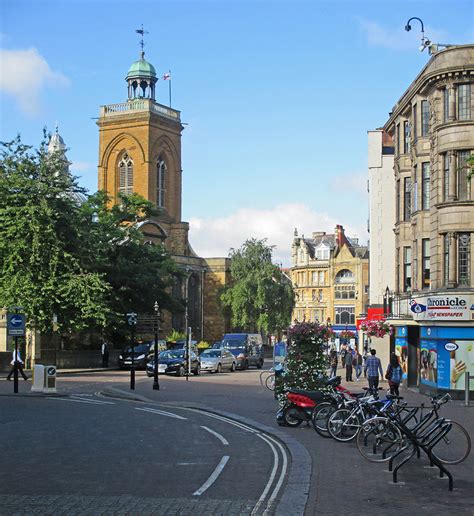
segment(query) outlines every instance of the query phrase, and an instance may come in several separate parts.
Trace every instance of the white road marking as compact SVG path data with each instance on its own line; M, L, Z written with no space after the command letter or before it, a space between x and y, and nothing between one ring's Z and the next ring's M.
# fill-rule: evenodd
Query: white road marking
M138 410L156 414L182 420L186 420L187 418L177 415L173 413L156 409L148 408L137 408L137 407L134 409Z
M270 489L276 475L279 463L278 453L272 443L265 437L259 434L257 435L267 443L270 447L274 455L274 463L270 477L265 487L265 488L251 513L251 516L257 514L260 507L264 502L267 495Z
M223 445L229 445L229 443L222 435L215 431L205 426L202 426L200 427L204 429L215 436L221 441Z
M280 490L287 472L288 465L287 454L283 446L275 439L267 434L254 429L243 424L223 416L206 412L198 409L188 408L183 408L183 409L200 413L212 418L220 420L246 431L255 434L264 440L271 448L274 455L274 466L268 482L265 487L264 491L257 504L252 512L253 515L264 501L264 494L267 495L275 476L278 466L278 453L275 459L276 450L269 441L271 441L277 445L281 452L283 459L280 474L276 486L268 499L266 508L263 514L268 514L269 511Z
M202 494L215 482L230 458L229 456L223 456L220 462L209 478L207 480L200 488L193 493L193 496L199 496Z
M50 397L47 399L51 399L58 400L72 402L80 403L97 405L110 404L114 404L116 403L110 402L104 402L97 400L90 400L70 398L56 397Z
M99 400L94 399L90 398L85 398L75 395L71 395L71 398L88 402L90 402L98 404L115 404L114 402Z

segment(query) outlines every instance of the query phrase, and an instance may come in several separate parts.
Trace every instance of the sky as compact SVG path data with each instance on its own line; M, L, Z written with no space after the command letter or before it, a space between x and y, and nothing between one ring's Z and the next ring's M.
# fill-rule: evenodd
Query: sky
M413 20L411 33L403 30L407 20L415 15L423 20L426 36L438 43L463 44L474 42L474 3L470 0L389 1L245 0L148 0L0 0L0 141L10 141L19 133L23 142L38 147L44 126L53 132L56 122L66 143L72 172L80 178L78 182L92 193L97 190L98 131L96 124L100 106L125 101L127 97L125 74L139 55L139 37L134 31L144 25L146 59L154 65L160 77L170 69L172 77L172 107L181 111L181 120L186 124L182 135L183 219L190 223L190 244L201 257L227 256L230 248L239 248L247 238L265 238L274 248L274 260L289 267L294 229L308 237L315 231L333 232L336 224L343 224L348 235L367 242L367 131L383 126L391 109L429 59L427 52L420 53L420 24ZM168 104L168 84L160 79L157 88L157 102Z

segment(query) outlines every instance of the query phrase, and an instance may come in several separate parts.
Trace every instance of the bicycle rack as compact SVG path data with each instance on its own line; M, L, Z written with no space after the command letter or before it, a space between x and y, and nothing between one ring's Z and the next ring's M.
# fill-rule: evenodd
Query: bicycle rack
M441 479L445 474L448 478L449 484L449 491L453 491L453 478L451 474L433 454L432 450L437 443L450 431L452 426L451 422L442 418L433 422L424 430L422 434L418 436L403 425L406 428L400 428L410 441L393 455L390 459L389 464L389 471L393 471L393 482L398 483L398 470L404 465L417 453L419 459L420 457L420 448L427 455L431 466L436 466L439 470ZM393 469L394 459L409 448L410 445L413 445L413 450ZM419 425L421 429L424 425Z

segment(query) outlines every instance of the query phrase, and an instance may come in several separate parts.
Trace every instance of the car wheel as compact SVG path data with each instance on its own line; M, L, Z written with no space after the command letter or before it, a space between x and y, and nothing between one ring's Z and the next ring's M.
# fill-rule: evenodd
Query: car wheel
M193 374L197 376L200 375L201 369L200 365L199 364L193 372Z
M220 363L219 363L216 370L217 373L221 373L222 371L222 367Z
M244 369L249 369L249 363L248 359L245 363L245 365Z
M263 360L260 360L258 364L257 363L257 368L260 369L263 367Z
M178 370L177 371L177 376L180 377L184 376L185 372L184 366L180 366Z
M231 372L235 372L236 370L236 366L235 362L233 362L231 367L230 370Z

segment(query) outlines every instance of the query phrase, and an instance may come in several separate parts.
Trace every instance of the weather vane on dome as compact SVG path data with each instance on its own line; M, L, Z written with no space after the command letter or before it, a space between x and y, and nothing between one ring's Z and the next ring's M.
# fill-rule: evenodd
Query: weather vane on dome
M148 34L149 32L144 30L143 23L141 26L141 29L136 29L135 32L141 35L140 45L141 47L141 56L143 59L144 55L144 48L145 44L144 39L144 34Z

